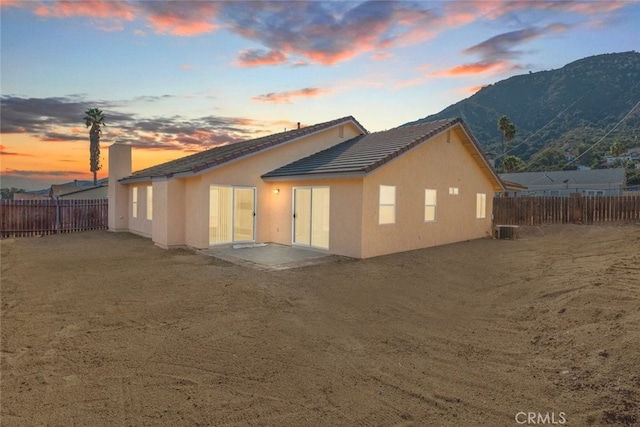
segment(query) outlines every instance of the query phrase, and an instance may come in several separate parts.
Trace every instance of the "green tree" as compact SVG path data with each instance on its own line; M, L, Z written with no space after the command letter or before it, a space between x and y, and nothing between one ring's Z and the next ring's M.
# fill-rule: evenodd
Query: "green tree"
M101 126L106 126L104 122L104 116L102 110L94 108L86 110L84 119L87 127L90 127L90 171L93 172L94 180L94 185L97 185L97 172L101 169L100 154L100 144Z
M577 157L579 158L578 161L579 164L592 167L592 168L597 167L599 161L599 157L589 144L581 143L577 148L575 152Z
M614 165L622 166L622 161L619 157L623 154L624 154L626 150L622 143L618 142L614 142L611 146L610 149L610 153L617 158L616 159L614 163Z
M509 173L525 171L526 165L523 160L516 156L512 155L509 155L504 157L502 164L505 173Z
M507 152L509 147L508 146L511 141L515 138L516 132L516 128L514 124L510 121L506 115L504 115L499 118L498 123L498 128L502 133L502 143L503 155Z
M551 149L543 152L534 159L529 165L528 170L531 171L545 171L562 170L566 162L564 155L560 150Z
M0 198L4 200L11 200L14 198L14 194L17 193L24 193L25 191L24 189L14 188L16 187L13 187L9 188L4 188L0 189Z

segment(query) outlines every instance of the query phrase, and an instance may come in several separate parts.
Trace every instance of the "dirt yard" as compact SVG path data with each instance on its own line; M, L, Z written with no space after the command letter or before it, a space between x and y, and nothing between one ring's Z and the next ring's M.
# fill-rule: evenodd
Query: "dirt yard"
M2 241L1 337L2 353L1 402L2 426L415 426L510 426L540 424L640 426L640 227L565 226L526 229L517 241L484 239L362 261L341 259L319 265L277 272L261 272L186 250L161 250L146 239L131 235L96 232Z

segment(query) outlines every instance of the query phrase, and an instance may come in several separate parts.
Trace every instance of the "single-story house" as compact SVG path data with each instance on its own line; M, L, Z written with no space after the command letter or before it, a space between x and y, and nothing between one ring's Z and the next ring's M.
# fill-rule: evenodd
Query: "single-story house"
M517 183L525 186L526 190L516 191L507 191L506 196L560 196L567 197L573 194L579 194L584 196L609 195L621 195L626 183L626 174L624 168L609 169L571 170L562 171L507 173L500 175L501 180Z
M501 181L484 156L477 142L462 119L450 119L370 133L353 116L212 149L131 173L131 147L116 143L110 147L109 228L114 231L127 231L149 237L158 245L165 248L186 246L201 249L216 245L255 242L269 242L313 248L335 254L358 258L366 258L488 236L492 236L492 204L494 192L505 191Z

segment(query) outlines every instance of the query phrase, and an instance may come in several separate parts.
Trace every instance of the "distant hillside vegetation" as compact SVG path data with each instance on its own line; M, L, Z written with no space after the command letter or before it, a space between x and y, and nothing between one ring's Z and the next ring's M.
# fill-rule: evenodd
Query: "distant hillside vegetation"
M512 149L506 154L514 154L529 163L540 157L542 152L569 152L577 156L600 139L620 121L640 100L640 53L632 52L606 54L589 57L573 62L560 69L515 76L486 87L472 96L449 107L438 113L404 125L453 117L462 117L487 153L498 155L502 153L502 135L497 126L498 119L505 114L517 128L516 138L511 142ZM640 105L620 126L578 162L587 166L597 165L597 157L606 154L614 142L621 142L625 148L640 146Z

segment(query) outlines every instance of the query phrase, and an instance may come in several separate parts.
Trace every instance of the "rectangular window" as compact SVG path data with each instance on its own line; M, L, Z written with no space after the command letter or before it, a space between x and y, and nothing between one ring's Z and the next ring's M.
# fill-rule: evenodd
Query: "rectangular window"
M484 193L477 193L476 217L475 218L480 219L486 218L486 194Z
M396 187L392 186L380 185L379 196L379 224L394 224L396 219Z
M459 188L457 187L449 187L449 194L452 195L458 195L459 193Z
M147 220L152 220L153 208L153 197L152 186L147 186L147 192L146 197L147 195L146 216Z
M425 189L425 201L424 222L432 222L436 220L437 193L435 189Z
M132 191L132 214L133 218L137 218L138 212L138 188L133 186Z

